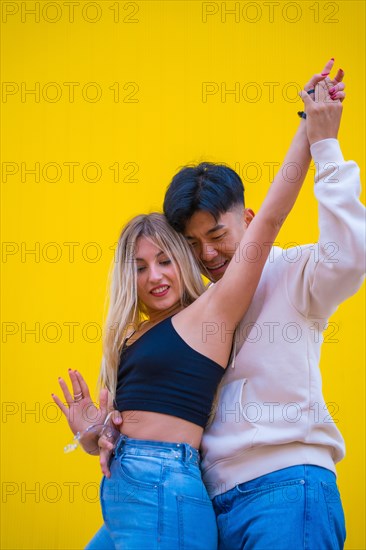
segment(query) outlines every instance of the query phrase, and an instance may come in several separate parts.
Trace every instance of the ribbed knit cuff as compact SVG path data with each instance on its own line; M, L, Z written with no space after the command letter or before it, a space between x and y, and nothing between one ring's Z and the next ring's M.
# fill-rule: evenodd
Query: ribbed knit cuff
M338 140L334 138L328 138L317 142L311 145L310 149L312 157L315 163L319 163L321 164L329 162L336 163L344 163L344 158Z

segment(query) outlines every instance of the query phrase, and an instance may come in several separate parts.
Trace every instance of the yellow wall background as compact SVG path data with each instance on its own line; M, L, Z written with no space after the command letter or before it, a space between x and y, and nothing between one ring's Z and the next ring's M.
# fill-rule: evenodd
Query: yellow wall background
M63 455L63 446L71 440L68 427L51 400L50 392L58 393L57 376L67 376L67 367L79 368L94 389L101 359L101 330L107 274L121 226L135 214L160 209L167 184L180 166L205 159L225 162L238 170L246 181L247 205L257 211L270 184L270 167L281 161L298 123L296 113L302 105L295 92L333 56L346 73L347 93L340 136L345 158L356 160L364 173L365 2L351 0L331 2L278 2L122 1L74 2L42 0L38 2L1 2L2 14L2 265L2 406L1 429L2 455L2 549L82 549L102 522L97 493L100 476L97 459L81 452ZM337 468L346 515L348 534L346 549L364 549L365 485L364 422L365 416L364 347L364 295L362 291L342 305L332 319L337 332L323 347L321 364L326 401L337 403L336 418L347 444L347 456ZM279 245L317 241L317 207L313 192L313 169L307 178L302 194L278 239ZM222 93L234 89L238 95Z

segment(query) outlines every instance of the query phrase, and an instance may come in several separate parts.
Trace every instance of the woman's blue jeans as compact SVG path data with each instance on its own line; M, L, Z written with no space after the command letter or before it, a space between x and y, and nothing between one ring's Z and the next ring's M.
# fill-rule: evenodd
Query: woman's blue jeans
M104 525L87 546L86 550L170 550L175 549L204 550L217 550L217 527L213 507L201 478L198 451L187 444L130 439L125 436L120 436L110 466L111 478L103 477L101 485L101 501Z
M219 529L219 550L339 550L343 548L346 534L342 505L334 473L321 467L310 465L300 465L279 470L234 487L233 489L215 497L213 501Z

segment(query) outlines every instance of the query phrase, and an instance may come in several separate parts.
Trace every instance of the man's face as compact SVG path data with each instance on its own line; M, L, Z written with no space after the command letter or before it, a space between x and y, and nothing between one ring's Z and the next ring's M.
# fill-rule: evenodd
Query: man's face
M246 229L254 215L251 211L239 206L220 215L217 221L211 214L205 211L199 211L195 212L186 225L184 235L190 244L195 255L200 264L202 273L214 282L218 281L223 276L232 257Z

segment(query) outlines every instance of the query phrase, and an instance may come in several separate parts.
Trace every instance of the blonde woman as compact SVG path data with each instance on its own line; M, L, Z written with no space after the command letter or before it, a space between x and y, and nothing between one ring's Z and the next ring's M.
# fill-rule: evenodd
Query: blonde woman
M114 269L109 312L106 324L101 381L122 416L121 433L116 443L109 476L102 479L101 502L105 525L88 545L88 549L164 549L181 548L213 550L217 548L217 531L214 511L202 481L199 466L199 448L204 428L208 420L215 392L228 364L234 330L249 306L271 247L283 222L294 204L304 177L295 182L283 179L280 173L273 183L260 211L247 228L223 277L205 293L186 241L171 229L161 214L153 214L135 217L123 230L118 243L118 260ZM325 102L328 96L326 87L320 85L319 93L325 103L307 102L307 131L310 143L327 138L336 138L341 116L341 104ZM91 401L87 387L79 372L71 371L74 399L64 381L60 381L69 409L54 395L55 400L68 418L72 429L83 429L82 418L71 419L70 411L79 407L79 411ZM104 393L103 419L107 410Z

